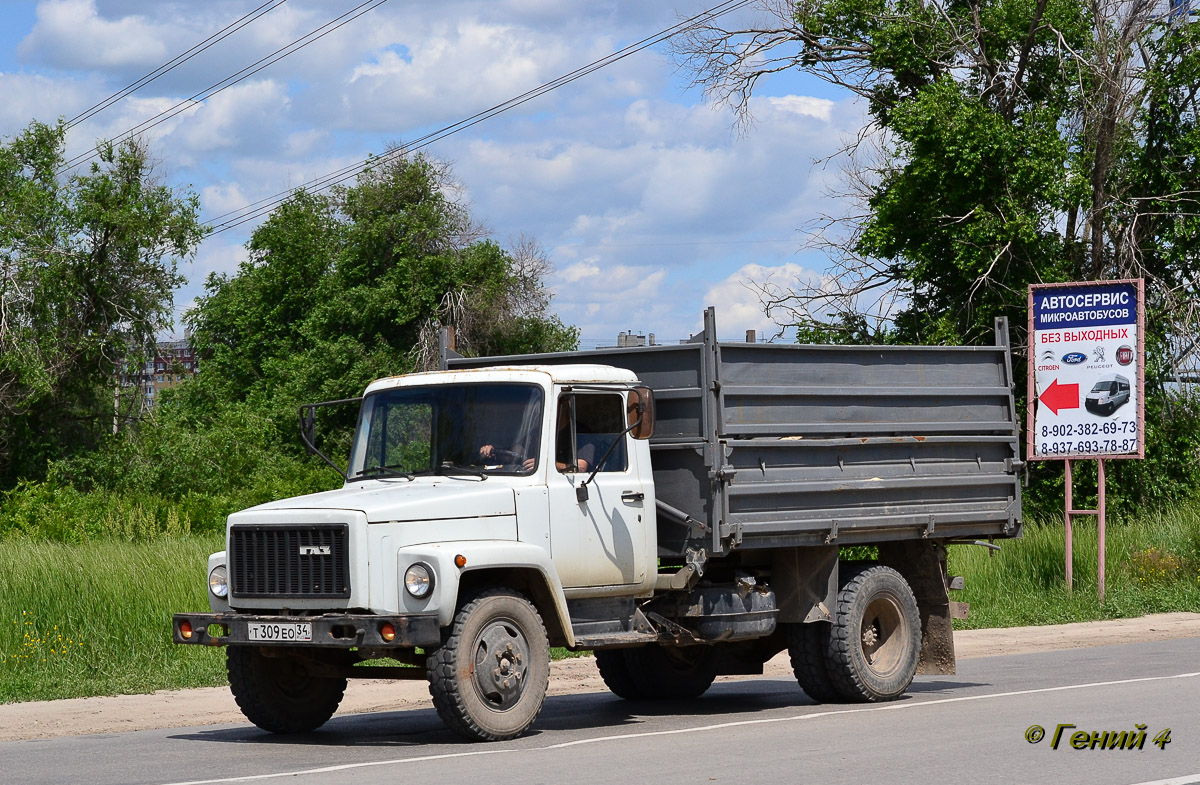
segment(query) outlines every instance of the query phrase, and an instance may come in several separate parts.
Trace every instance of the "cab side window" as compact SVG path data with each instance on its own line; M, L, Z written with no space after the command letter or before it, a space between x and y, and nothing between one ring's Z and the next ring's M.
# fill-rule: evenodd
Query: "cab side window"
M576 393L562 396L559 401L555 465L562 471L591 472L601 460L600 472L621 472L627 469L627 455L625 446L623 397L615 393Z

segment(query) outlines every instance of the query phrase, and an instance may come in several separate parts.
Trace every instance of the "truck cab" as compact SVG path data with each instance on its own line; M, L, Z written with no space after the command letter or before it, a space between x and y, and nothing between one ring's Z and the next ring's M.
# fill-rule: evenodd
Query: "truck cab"
M657 550L654 493L648 444L653 422L653 396L630 371L598 365L565 365L417 373L374 381L364 393L342 488L273 502L231 514L227 524L227 550L209 558L210 605L216 617L177 615L176 642L226 645L247 675L230 679L240 703L254 722L290 730L291 724L260 699L244 697L261 691L258 661L300 656L306 672L359 659L390 657L415 665L424 664L422 649L443 645L465 598L497 586L513 592L534 612L547 644L574 647L578 642L567 604L616 595L631 603L654 592ZM404 677L425 677L424 670L394 671ZM508 732L504 728L481 732L488 739Z

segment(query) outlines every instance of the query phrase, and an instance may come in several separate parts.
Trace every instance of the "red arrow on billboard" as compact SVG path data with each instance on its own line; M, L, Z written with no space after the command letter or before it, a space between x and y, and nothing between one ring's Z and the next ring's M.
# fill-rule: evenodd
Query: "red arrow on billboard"
M1060 385L1056 378L1045 391L1039 396L1038 400L1045 405L1056 415L1063 409L1079 409L1079 384L1066 384Z

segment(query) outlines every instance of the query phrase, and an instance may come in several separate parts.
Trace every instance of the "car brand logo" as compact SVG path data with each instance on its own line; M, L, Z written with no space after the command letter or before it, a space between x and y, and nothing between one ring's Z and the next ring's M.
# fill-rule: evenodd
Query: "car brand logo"
M1054 353L1052 349L1047 349L1042 352L1041 359L1042 362L1049 362L1054 360Z
M1123 366L1128 366L1133 362L1134 356L1134 352L1133 348L1127 345L1121 345L1116 352L1116 359L1119 364Z
M301 545L299 547L299 556L320 556L331 555L331 546Z
M1083 362L1087 359L1086 355L1080 352L1071 352L1062 357L1062 362L1069 364L1078 364Z
M1094 363L1105 363L1105 346L1096 346L1093 351L1092 359Z

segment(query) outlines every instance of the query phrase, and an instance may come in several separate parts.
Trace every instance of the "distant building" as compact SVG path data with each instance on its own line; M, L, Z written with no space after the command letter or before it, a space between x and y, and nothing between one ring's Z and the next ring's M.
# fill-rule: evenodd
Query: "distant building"
M594 347L598 349L632 348L664 345L657 341L655 333L641 334L629 330L618 333L615 345L607 345L601 344ZM751 329L746 331L746 343L769 343L771 339L758 337L755 330ZM698 340L701 336L695 336L687 339L679 339L678 344L686 344Z
M144 412L153 410L163 390L176 386L186 378L194 375L197 371L198 365L194 350L187 339L182 340L164 341L156 343L154 356L139 367L126 367L120 378L120 386L126 390L135 390L140 404L137 408Z
M650 333L648 337L642 334L635 334L631 330L619 333L617 337L617 342L615 346L602 346L596 347L601 349L610 348L626 348L652 346L658 345L654 333Z

